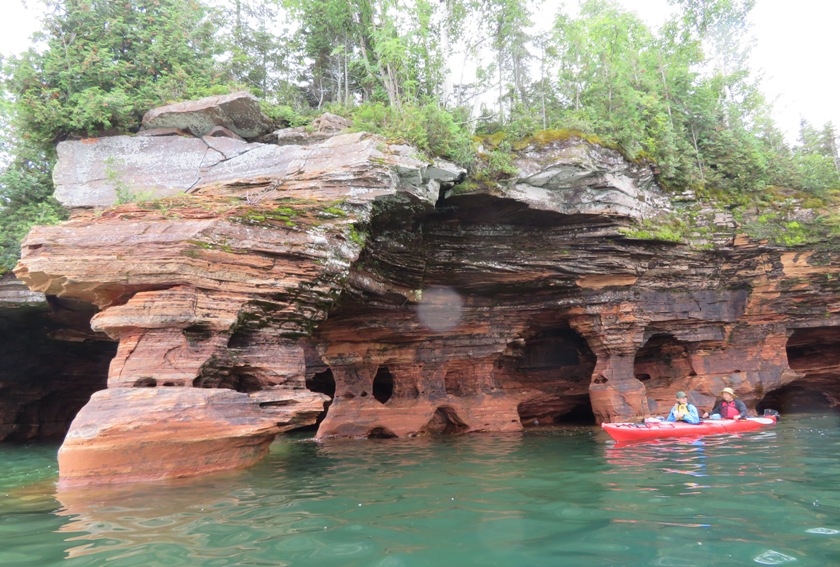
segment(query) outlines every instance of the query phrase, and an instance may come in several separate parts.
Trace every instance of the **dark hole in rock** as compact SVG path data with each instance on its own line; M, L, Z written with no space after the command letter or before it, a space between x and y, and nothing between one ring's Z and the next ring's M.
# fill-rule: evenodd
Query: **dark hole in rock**
M781 412L783 417L785 413L838 411L840 407L840 382L837 378L840 374L840 327L815 327L795 330L788 339L786 349L789 366L802 376L794 381L780 388L767 393L756 405L759 415L766 409L773 409Z
M321 372L316 373L306 379L306 387L311 391L325 394L331 398L325 402L323 411L319 414L313 427L316 430L326 417L335 395L336 385L332 370L328 369ZM353 394L349 394L349 398L353 398Z
M183 330L183 334L189 343L192 344L209 340L214 334L212 330L205 324L196 324L188 327Z
M380 367L375 375L372 388L374 398L378 401L383 404L390 400L394 392L394 377L390 371L385 367Z
M519 404L517 409L522 425L526 427L548 426L562 424L569 424L590 425L595 424L596 420L591 408L591 403L587 395L570 396L566 395L546 395L533 398Z
M211 372L204 373L193 381L193 387L200 388L225 388L244 393L249 393L259 391L263 389L262 384L258 378L244 369L236 367L235 368L215 369Z
M787 342L786 349L789 365L795 371L805 375L805 378L827 382L831 376L837 376L840 371L840 327L819 327L807 329L798 329L793 332Z
M398 437L395 433L384 427L375 427L370 430L367 434L367 439L389 439Z
M648 382L647 387L651 388L670 385L689 376L697 375L691 365L687 346L670 334L659 333L651 336L645 344L636 353L634 364L634 375L638 380Z
M18 442L60 440L65 436L73 419L94 393L107 387L109 366L117 351L117 344L104 334L93 332L90 325L91 318L97 311L93 305L81 301L47 295L44 303L23 308L0 309L0 382L2 389L0 396L0 441ZM8 274L0 279L12 289L18 286Z
M157 380L153 378L149 377L144 377L135 381L134 387L157 387Z
M424 426L423 431L433 435L451 435L461 433L469 430L469 426L460 419L453 407L446 406L442 406L437 409L428 423Z
M259 407L261 408L284 407L296 404L296 400L276 400L272 401L268 401L259 403Z

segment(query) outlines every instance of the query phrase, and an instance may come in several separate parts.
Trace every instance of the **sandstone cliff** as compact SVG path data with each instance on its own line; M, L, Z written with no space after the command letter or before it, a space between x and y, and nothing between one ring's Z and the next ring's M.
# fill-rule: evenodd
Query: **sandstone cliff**
M269 133L250 129L247 142L232 132L238 118L204 103L153 113L167 118L165 127L140 135L62 142L55 174L58 197L74 210L70 222L34 229L25 241L16 277L46 297L96 307L91 329L118 344L107 374L107 387L93 396L73 423L59 455L62 482L67 484L180 476L246 465L261 457L277 432L318 422L317 436L388 437L521 428L578 419L593 422L632 419L667 412L676 389L687 390L693 403L709 408L719 390L730 385L754 412L770 405L783 410L810 395L825 407L840 405L840 260L832 243L787 250L746 239L727 216L711 217L706 246L630 238L625 228L673 207L646 164L629 163L618 153L573 137L536 142L517 152L518 175L498 184L463 183L466 172L450 164L425 160L410 149L366 133L345 133L341 121L324 119L312 129ZM253 114L249 96L231 106ZM196 123L215 127L186 135Z

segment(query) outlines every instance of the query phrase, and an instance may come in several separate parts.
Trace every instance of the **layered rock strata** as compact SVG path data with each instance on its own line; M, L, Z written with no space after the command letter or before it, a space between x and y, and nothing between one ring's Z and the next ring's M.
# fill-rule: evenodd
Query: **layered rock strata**
M672 206L646 165L629 163L617 152L573 138L537 143L520 150L517 177L488 187L462 182L465 173L450 164L422 161L410 149L364 133L343 134L334 128L259 135L260 143L220 137L122 137L61 143L56 174L57 196L74 209L72 220L58 226L35 228L25 242L16 275L34 291L96 305L92 328L118 342L104 391L94 396L70 429L60 456L62 482L85 483L183 476L251 464L280 430L316 422L316 407L330 400L318 421L317 436L382 437L511 430L574 419L593 422L633 419L667 412L676 389L686 390L696 405L710 408L719 389L732 386L753 412L800 390L823 389L825 405L838 405L840 361L830 356L812 360L825 344L840 344L840 263L833 245L788 250L738 237L732 219L720 218L707 247L626 237L628 224L658 214ZM129 194L135 202L112 206ZM176 120L166 126L186 131ZM255 402L271 395L277 403Z

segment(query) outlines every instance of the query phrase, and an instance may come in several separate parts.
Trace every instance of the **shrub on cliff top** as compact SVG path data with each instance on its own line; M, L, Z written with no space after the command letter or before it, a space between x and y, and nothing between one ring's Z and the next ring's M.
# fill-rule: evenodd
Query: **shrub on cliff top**
M117 2L106 0L45 0L46 9L41 33L37 34L38 48L31 48L19 57L11 59L7 87L17 100L16 108L24 135L39 143L48 144L73 135L84 136L111 129L127 131L137 127L142 116L147 110L166 102L205 95L221 79L215 72L214 54L220 49L214 37L216 26L204 4L196 0L132 0Z
M470 134L463 124L459 124L449 112L439 108L434 104L415 106L403 105L399 110L379 103L368 103L357 107L352 113L355 129L380 134L391 140L405 142L430 156L446 158L462 166L469 166L475 156Z

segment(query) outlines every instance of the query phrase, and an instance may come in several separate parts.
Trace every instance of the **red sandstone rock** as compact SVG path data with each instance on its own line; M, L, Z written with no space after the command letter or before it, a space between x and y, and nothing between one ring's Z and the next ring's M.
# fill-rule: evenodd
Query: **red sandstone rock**
M280 147L205 137L181 170L187 195L163 204L126 205L97 216L78 212L67 224L34 229L25 242L17 275L35 291L87 301L102 308L92 325L120 342L107 378L112 393L96 397L71 429L63 450L61 479L155 478L155 468L173 476L217 470L227 450L239 466L257 458L276 431L253 407L252 397L276 389L323 392L333 398L317 436L383 437L513 429L561 422L569 416L592 421L627 420L668 412L675 390L688 390L690 399L704 410L724 386L733 387L751 410L797 383L833 388L826 398L836 405L840 390L827 384L840 368L835 356L810 364L803 352L840 342L840 309L836 252L779 250L731 234L731 223L713 234L721 248L706 251L678 243L628 238L621 233L630 218L643 218L669 205L644 166L626 163L617 153L572 140L526 149L518 163L523 174L506 184L447 192L465 173L444 164L418 161L410 148L386 145L381 138L354 132L309 145ZM93 207L100 177L98 173L62 181L65 202ZM160 419L178 425L161 451L155 449L162 425L128 416L156 415L157 395L164 403ZM137 161L136 179L154 178L141 164L163 164L144 148ZM222 442L201 437L188 420L216 427ZM188 455L216 455L189 467L178 459L179 444ZM201 387L228 389L221 399L201 391ZM132 154L127 142L114 140L112 148ZM210 417L220 402L225 409L220 418ZM87 156L81 141L72 151ZM137 450L122 451L124 441Z
M238 393L227 389L178 388L110 388L97 393L77 416L58 454L61 486L70 486L95 483L146 481L189 476L246 467L258 461L267 451L272 440L282 431L314 423L326 396L306 391L267 390L251 394Z

